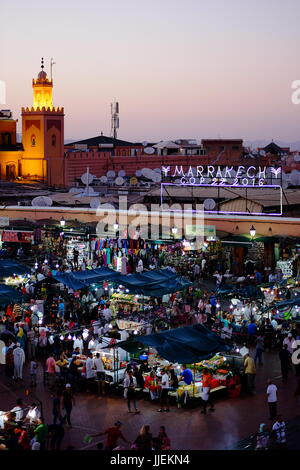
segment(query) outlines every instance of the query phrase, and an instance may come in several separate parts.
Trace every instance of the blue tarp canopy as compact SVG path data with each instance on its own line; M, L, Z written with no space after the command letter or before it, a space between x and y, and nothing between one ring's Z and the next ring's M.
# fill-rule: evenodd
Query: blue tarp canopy
M72 272L72 276L73 275L75 279L85 282L89 285L93 283L100 282L102 282L106 280L118 280L120 276L120 273L106 267L102 267L102 268L91 269L87 269L82 271L76 271Z
M59 273L54 276L54 277L57 281L62 283L68 287L75 290L79 290L88 287L85 283L78 280L74 277L72 273Z
M117 343L117 346L127 351L132 352L142 351L147 347L152 347L156 349L159 355L170 362L174 362L192 364L209 358L219 352L226 352L232 349L218 335L212 332L203 325L192 325L165 331L160 333L142 336L125 341Z
M22 293L18 291L13 287L4 284L0 284L0 304L3 305L7 305L11 303L21 302L25 299Z
M0 278L6 278L14 275L31 274L31 269L27 266L20 264L17 262L13 260L7 259L1 259L0 262Z
M147 285L138 287L131 282L125 282L122 280L121 284L125 286L129 291L130 293L137 294L141 294L145 296L152 297L161 297L164 295L183 290L188 287L192 285L192 283L182 278L178 277L179 278L171 279L168 281L160 281L152 287Z
M82 271L77 271L66 273L58 273L53 276L58 281L75 290L86 288L95 283L99 283L108 280L117 280L121 274L108 268L103 268L89 269Z
M188 287L193 284L167 268L145 272L140 274L121 275L118 280L120 284L124 286L132 293L148 296L160 297L166 294L179 291Z
M93 284L100 283L104 281L110 281L123 286L131 293L136 294L142 294L146 296L153 296L158 297L170 293L180 291L193 284L181 277L167 268L136 274L123 275L109 268L102 267L91 270L77 271L69 273L58 273L53 277L60 282L74 289L82 289L88 287Z

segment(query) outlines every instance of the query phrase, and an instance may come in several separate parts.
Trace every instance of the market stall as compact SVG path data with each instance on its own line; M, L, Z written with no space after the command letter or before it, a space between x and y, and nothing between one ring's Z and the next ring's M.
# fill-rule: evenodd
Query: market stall
M151 335L147 335L122 342L117 345L131 353L131 360L142 362L146 360L150 370L155 370L157 379L151 379L151 389L152 393L160 388L159 379L162 368L174 369L177 376L181 375L181 364L188 364L193 373L193 380L190 385L179 383L179 388L169 391L170 398L174 398L179 405L186 404L201 398L203 391L203 372L205 368L211 371L211 394L222 390L230 396L238 396L241 390L239 374L242 368L242 356L237 356L236 362L232 360L233 356L227 354L232 348L226 344L220 337L201 325L195 325ZM150 378L147 372L143 377L148 383Z
M190 385L181 385L176 392L176 397L178 404L185 404L198 398L201 398L203 391L203 371L208 370L211 376L210 393L214 395L216 393L221 391L226 392L229 397L238 397L241 392L241 384L240 371L241 373L243 363L242 356L235 357L235 362L231 359L235 356L230 356L218 353L210 359L205 360L188 366L193 370L194 378L194 383Z
M121 310L123 311L125 315L130 314L136 311L139 311L141 307L138 298L139 297L132 294L116 293L118 292L111 294L110 301L110 306L112 310L115 315Z

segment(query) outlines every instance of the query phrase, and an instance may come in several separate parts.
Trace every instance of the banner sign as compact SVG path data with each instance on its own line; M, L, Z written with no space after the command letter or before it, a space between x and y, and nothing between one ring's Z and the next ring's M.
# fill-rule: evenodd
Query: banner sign
M33 232L27 232L7 231L3 231L2 234L2 242L12 242L27 243L31 243L32 241Z
M261 166L245 166L241 165L237 167L232 166L200 165L194 167L190 166L184 169L183 165L177 165L175 166L162 166L161 170L163 179L183 185L200 185L223 186L250 186L254 187L267 185L270 181L276 184L272 184L272 187L277 186L281 186L281 168Z

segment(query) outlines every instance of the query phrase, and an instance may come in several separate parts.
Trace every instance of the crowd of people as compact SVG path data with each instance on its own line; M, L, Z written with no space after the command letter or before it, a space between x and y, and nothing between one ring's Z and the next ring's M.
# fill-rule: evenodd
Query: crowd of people
M296 321L279 321L275 311L271 310L268 318L260 314L260 304L251 298L238 298L234 304L220 295L220 291L229 277L222 273L222 266L210 278L205 256L188 262L187 269L194 284L185 291L167 295L161 298L151 298L137 309L112 311L109 289L105 285L78 291L53 282L52 272L54 266L57 271L65 272L103 265L103 258L94 256L92 260L78 264L78 256L74 251L72 263L61 260L54 265L56 258L50 254L35 267L33 276L17 288L24 294L24 303L7 305L0 313L0 337L4 340L5 372L7 378L16 382L24 382L24 372L30 376L31 387L36 388L38 371L42 371L45 383L53 396L53 423L47 427L54 446L60 447L64 434L64 425L72 426L71 417L76 393L85 390L92 392L94 379L100 384L101 393L106 393L104 364L97 349L101 347L101 338L116 329L116 320L124 319L139 323L141 327L137 334L147 334L188 324L202 324L217 333L243 357L243 378L247 393L254 393L257 366L263 366L265 352L277 349L283 381L287 381L292 367L292 355L297 349L297 342L300 338L300 330ZM124 394L129 412L139 413L136 389L148 389L151 400L159 403L159 412L170 411L168 392L176 389L183 383L189 386L193 381L192 373L186 366L182 367L181 374L171 365L160 370L131 362L127 368L123 378ZM157 258L152 253L142 258L132 256L131 273L164 266L164 257L162 253ZM43 436L46 425L41 415L26 436L24 428L14 434L32 446L43 448L43 437L36 438L35 429ZM204 371L205 386L201 404L201 412L214 411L215 407L211 399L209 371ZM276 419L277 409L274 404L274 384L269 383L268 401L270 410L270 418ZM20 424L12 409L3 429L9 434L11 429ZM145 435L153 448L157 445L146 425L139 435ZM257 269L249 275L256 286L264 279ZM280 273L270 273L265 275L269 282L279 282ZM20 445L20 441L8 441L7 446ZM295 365L296 376L300 376L299 366ZM174 265L168 262L167 267L175 271ZM147 378L142 376L147 371ZM140 438L135 445L144 439ZM83 353L87 357L82 360Z

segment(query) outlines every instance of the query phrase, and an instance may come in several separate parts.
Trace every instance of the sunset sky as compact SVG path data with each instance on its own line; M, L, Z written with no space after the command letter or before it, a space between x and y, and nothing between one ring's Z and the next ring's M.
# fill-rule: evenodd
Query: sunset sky
M45 69L50 76L50 57L55 59L53 105L65 107L65 139L77 139L90 137L100 134L110 135L110 103L115 97L120 104L120 138L135 141L147 140L152 141L180 138L234 138L295 141L300 139L300 107L291 103L291 83L300 77L300 0L122 0L52 0L44 3L39 0L15 0L11 2L0 1L0 79L6 82L7 100L1 108L12 108L15 118L20 118L20 107L32 104L31 80L40 71L40 57L45 57Z

